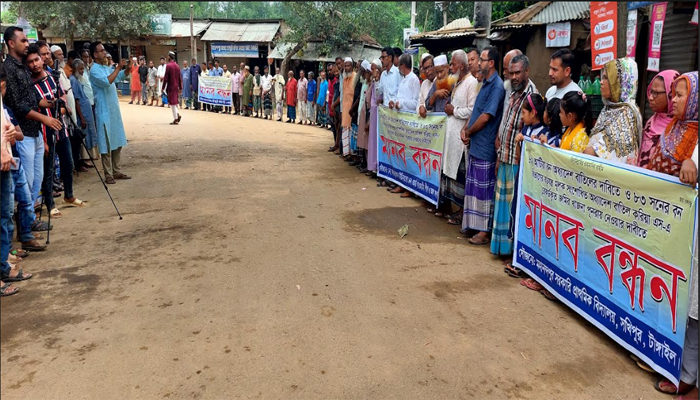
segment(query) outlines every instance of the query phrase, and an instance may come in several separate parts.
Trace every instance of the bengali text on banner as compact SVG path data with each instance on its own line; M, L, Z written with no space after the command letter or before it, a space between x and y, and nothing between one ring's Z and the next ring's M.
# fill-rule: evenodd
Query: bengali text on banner
M232 106L232 82L230 78L220 77L213 77L203 76L199 78L199 87L198 92L199 102L212 105L223 106Z
M697 190L680 183L677 178L626 165L614 164L597 158L553 148L525 140L518 186L514 259L517 266L523 269L558 298L628 350L637 355L658 372L678 384L681 370L692 270L693 247L696 225Z
M377 109L379 113L378 124L378 150L378 176L389 180L401 186L433 204L437 204L439 199L444 145L446 130L446 113L431 113L422 119L418 114L407 112L400 112L381 106Z

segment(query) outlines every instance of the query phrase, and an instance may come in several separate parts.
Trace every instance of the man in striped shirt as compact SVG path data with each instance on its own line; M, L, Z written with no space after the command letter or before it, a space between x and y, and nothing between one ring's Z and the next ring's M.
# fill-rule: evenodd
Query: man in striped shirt
M58 156L60 165L61 177L64 187L64 204L78 207L83 206L84 202L74 197L72 184L73 164L73 158L68 133L65 123L57 131L42 124L42 134L48 147L45 153L44 168L44 176L42 188L47 206L53 217L60 217L61 213L55 206L53 199L53 180L51 175L53 160L48 158L52 154L51 150L55 147L55 152ZM35 45L30 45L25 60L26 67L30 70L39 103L39 112L49 117L64 120L64 116L54 115L55 99L65 97L65 92L45 69L45 66L39 55L39 47Z

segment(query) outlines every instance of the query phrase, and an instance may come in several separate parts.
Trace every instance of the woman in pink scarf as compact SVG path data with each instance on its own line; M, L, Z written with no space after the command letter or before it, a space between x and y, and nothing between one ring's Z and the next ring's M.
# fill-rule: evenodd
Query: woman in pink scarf
M655 114L649 119L644 127L638 160L638 166L644 168L646 167L650 160L651 152L657 145L661 136L673 118L672 112L671 89L673 83L680 75L678 71L672 70L665 70L656 75L647 89L647 97L649 101L649 106Z

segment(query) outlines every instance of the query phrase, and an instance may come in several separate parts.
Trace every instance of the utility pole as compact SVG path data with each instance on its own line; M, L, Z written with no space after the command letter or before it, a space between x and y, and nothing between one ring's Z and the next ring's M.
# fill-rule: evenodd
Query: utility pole
M627 35L628 13L628 3L624 1L617 3L617 58L625 58L627 51Z
M443 20L443 26L446 26L447 24L447 13L448 1L444 1L442 2Z
M190 41L191 49L191 58L193 59L197 59L197 55L196 42L194 35L193 22L193 5L191 2L190 7L190 31L191 37Z
M410 27L411 29L415 28L416 7L416 1L412 1L411 4L411 23Z
M474 2L474 13L473 24L474 28L484 28L486 37L490 34L490 30L492 10L492 2ZM489 40L484 37L483 39L478 39L474 41L480 51L489 45Z

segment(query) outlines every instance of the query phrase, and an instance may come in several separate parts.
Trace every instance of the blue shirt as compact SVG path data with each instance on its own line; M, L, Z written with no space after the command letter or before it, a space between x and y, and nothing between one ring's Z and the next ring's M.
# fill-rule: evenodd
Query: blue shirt
M317 83L315 79L311 79L313 80L308 80L307 89L307 101L312 102L314 101L315 94L317 85Z
M319 92L318 97L316 103L319 105L324 106L326 102L327 93L328 89L328 80L324 80L320 83L319 88Z
M209 76L223 76L223 70L220 66L219 68L212 68L209 72Z
M495 163L496 159L495 141L497 136L503 113L503 104L505 96L505 91L502 80L498 75L498 73L494 73L491 77L483 81L483 85L476 98L473 112L467 126L471 127L482 114L488 114L492 116L483 129L472 134L470 138L470 144L469 155L478 159Z

